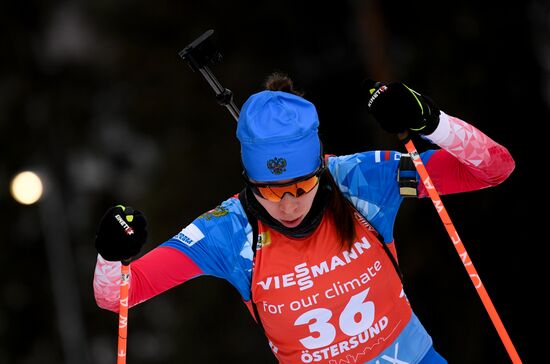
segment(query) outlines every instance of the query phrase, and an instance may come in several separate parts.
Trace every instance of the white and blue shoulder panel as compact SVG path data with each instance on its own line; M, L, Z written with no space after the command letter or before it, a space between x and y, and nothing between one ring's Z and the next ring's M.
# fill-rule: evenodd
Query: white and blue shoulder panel
M397 179L397 174L401 153L394 151L370 151L344 156L333 156L328 158L328 168L339 186L342 192L383 237L386 243L393 241L393 228L399 207L403 199L400 194Z
M197 264L204 274L226 279L236 288L245 300L250 299L250 291L252 264L253 255L251 246L252 238L252 230L242 206L238 198L233 197L228 199L214 209L202 214L175 236L161 245L175 248L181 251Z

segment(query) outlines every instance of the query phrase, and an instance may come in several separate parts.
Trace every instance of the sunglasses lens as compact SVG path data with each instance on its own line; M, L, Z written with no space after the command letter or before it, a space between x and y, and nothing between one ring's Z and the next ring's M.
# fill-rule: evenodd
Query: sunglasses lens
M298 195L304 194L309 192L318 184L319 178L318 176L314 176L310 178L303 181L301 181L296 184Z
M279 202L284 194L283 192L283 195L279 195L270 188L268 187L259 187L255 189L258 191L258 195L259 195L265 199L266 199L273 202Z
M317 185L319 178L318 176L313 176L305 180L299 181L290 185L286 186L280 186L274 185L263 187L255 187L255 189L259 195L268 200L274 202L279 202L287 192L296 197L298 197L311 191Z

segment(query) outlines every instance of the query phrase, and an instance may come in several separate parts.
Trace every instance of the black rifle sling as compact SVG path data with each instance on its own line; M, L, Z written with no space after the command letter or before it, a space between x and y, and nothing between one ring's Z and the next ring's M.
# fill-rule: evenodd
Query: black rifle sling
M255 259L256 255L258 240L259 231L257 218L253 214L248 211L245 194L246 192L246 188L240 192L238 197L245 212L248 220L252 228L252 236L253 240L252 244L253 258L253 263L252 270L254 267ZM256 321L263 331L265 331L262 323L260 317L257 307L253 299L252 294L252 283L251 281L250 301ZM252 281L253 270L250 277Z
M400 191L400 195L405 198L418 197L418 192L417 188L418 184L416 169L412 160L411 156L408 154L402 154L400 159L399 164L397 175L398 183Z

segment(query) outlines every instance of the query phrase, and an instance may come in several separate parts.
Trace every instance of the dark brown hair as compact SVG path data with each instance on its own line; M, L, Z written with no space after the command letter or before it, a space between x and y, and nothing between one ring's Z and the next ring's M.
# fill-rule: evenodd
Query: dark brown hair
M327 208L336 229L337 236L342 248L350 249L354 242L356 233L354 224L355 220L354 215L354 209L350 202L342 193L333 177L327 168L323 173L321 179L329 190L329 200ZM294 94L300 96L304 96L303 92L295 90L293 81L286 73L276 71L267 77L264 83L265 89L273 91L282 91Z
M330 214L336 229L337 236L343 248L351 249L355 239L356 235L355 227L354 208L349 200L344 196L329 170L328 169L324 171L323 177L330 189L330 195L329 204L327 208Z
M300 91L294 89L294 84L291 78L284 72L276 71L271 74L266 78L264 82L264 86L266 90L275 91L281 91L291 93L303 97L304 93Z

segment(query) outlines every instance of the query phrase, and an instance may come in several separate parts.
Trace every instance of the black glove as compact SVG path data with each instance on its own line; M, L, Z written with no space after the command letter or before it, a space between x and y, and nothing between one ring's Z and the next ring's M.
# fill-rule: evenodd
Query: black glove
M431 134L437 127L439 123L439 117L440 111L431 99L411 89L402 83L394 82L386 84L368 79L363 83L368 95L367 108L384 130L390 133L401 133L409 130L415 132L425 135Z
M95 246L99 254L105 259L109 261L127 261L132 257L139 253L147 238L147 232L146 228L147 224L145 216L141 212L130 207L125 207L121 205L117 205L108 209L102 218L98 227L97 234L95 240Z

